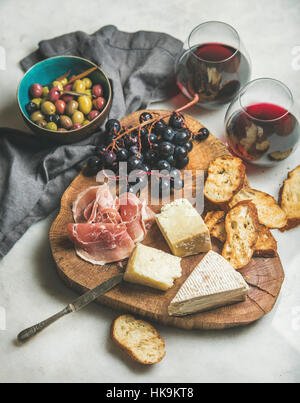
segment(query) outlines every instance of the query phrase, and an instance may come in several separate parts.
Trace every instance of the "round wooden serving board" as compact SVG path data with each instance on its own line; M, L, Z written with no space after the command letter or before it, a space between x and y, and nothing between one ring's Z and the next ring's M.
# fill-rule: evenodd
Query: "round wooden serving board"
M183 283L202 258L202 254L197 256L187 257L182 260L183 274L167 292L163 292L139 285L131 284L124 281L105 295L99 298L98 302L123 312L129 312L164 324L187 329L221 329L245 325L257 320L272 310L278 296L284 279L284 273L279 257L271 258L255 258L244 268L240 271L251 288L246 301L207 312L190 315L183 317L172 317L168 315L167 310L169 304ZM71 207L78 194L88 187L96 185L95 178L87 178L80 173L67 190L62 198L60 212L50 230L50 240L53 256L58 268L59 275L68 286L82 293L97 286L102 282L124 270L116 264L110 264L103 266L98 266L88 263L77 256L73 245L67 235L67 224L73 221ZM211 134L209 138L201 143L194 142L194 147L190 155L190 165L185 169L196 170L207 170L209 163L217 157L229 153L225 145ZM156 248L170 252L156 224L154 224L143 243ZM128 116L122 120L122 124L126 126L138 124L139 111ZM195 131L204 126L189 116L185 115L186 121L189 128ZM155 212L160 211L160 206L151 206ZM217 240L213 249L220 251ZM154 111L161 115L168 111Z

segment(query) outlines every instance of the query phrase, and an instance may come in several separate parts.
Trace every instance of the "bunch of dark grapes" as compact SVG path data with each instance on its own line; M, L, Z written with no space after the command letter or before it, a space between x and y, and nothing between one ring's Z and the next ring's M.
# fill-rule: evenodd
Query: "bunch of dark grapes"
M140 125L150 121L149 125L142 126L138 129L132 130L124 136L120 136L131 128L126 127L122 127L119 121L115 119L108 120L105 127L105 140L104 145L97 148L95 156L88 158L84 173L89 176L95 175L100 169L109 169L113 171L117 174L118 170L119 162L127 162L128 165L127 170L128 175L134 170L145 172L138 180L141 188L148 183L148 176L152 170L167 171L168 175L158 175L159 187L160 191L167 191L169 186L177 190L183 187L183 182L179 170L185 168L189 162L189 154L193 147L192 138L192 134L185 124L185 120L181 114L174 112L170 117L168 123L163 120L157 120L153 125L153 116L148 112L144 112L139 117ZM133 184L127 183L124 191L131 191Z

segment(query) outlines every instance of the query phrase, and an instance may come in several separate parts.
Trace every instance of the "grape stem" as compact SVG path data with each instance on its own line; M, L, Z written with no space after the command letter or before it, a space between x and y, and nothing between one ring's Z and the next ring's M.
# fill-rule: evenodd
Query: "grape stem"
M169 117L175 112L176 113L180 113L180 112L189 108L195 104L199 101L199 96L200 95L196 94L193 100L188 103L180 108L177 109L173 112L170 112L162 116L157 117L142 123L129 129L128 129L124 132L118 135L114 140L108 147L109 148L114 147L114 145L118 140L132 132L136 130L140 130L142 127L150 125L153 127L154 124L158 121Z

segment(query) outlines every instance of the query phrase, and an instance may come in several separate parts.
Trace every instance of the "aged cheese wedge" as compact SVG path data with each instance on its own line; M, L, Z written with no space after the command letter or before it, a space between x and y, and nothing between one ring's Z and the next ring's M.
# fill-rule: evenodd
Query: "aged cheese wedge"
M213 251L209 251L196 267L181 287L169 306L168 311L169 315L176 316L181 316L191 314L197 312L201 312L242 301L244 301L249 290L248 286L241 274L234 269L222 256Z
M187 199L179 199L162 207L160 214L156 215L156 221L160 229L172 252L176 256L183 257L209 251L212 248L209 230L200 215Z
M166 290L173 286L174 280L182 276L181 263L180 265L181 259L172 255L157 249L146 246L138 243L129 260L124 277L124 280L130 282L148 286L165 291Z

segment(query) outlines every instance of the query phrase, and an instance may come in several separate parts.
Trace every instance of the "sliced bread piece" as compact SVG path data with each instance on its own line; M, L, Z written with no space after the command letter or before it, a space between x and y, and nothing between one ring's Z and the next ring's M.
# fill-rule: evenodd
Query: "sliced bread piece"
M227 237L222 253L222 256L236 269L241 269L249 263L254 253L255 247L258 237L258 223L257 210L254 204L248 201L244 201L239 203L228 212L225 221L225 226Z
M283 231L288 230L300 225L300 165L289 173L287 178L284 183L280 193L279 203L281 207L287 215L287 222L286 226L282 229Z
M258 231L258 237L257 241L255 245L254 256L257 257L275 257L277 253L277 243L274 237L271 232L266 226L259 224ZM205 221L210 231L211 235L217 239L224 244L226 240L227 236L225 226L225 213L222 211L212 211L208 212L205 218Z
M274 237L269 229L265 226L260 224L258 228L258 239L255 246L254 256L257 257L275 257L277 254L277 243Z
M206 215L204 220L209 230L211 235L218 240L223 243L226 241L227 236L225 228L225 212L223 211L211 211L206 214Z
M126 314L127 315L122 315L115 319L112 325L111 332L111 336L115 343L132 358L142 364L147 365L154 364L162 360L166 353L165 348L165 343L163 339L152 325L142 320L136 320L133 316Z
M245 167L241 159L233 156L222 156L214 160L209 166L208 171L208 176L204 188L204 196L210 201L221 206L229 202L238 191L243 187L245 179Z
M236 194L233 198L229 204L230 208L234 207L239 202L248 200L255 204L257 209L259 222L269 228L273 229L278 228L278 229L282 228L286 226L287 220L286 213L280 207L272 196L264 192L249 188L244 188Z

